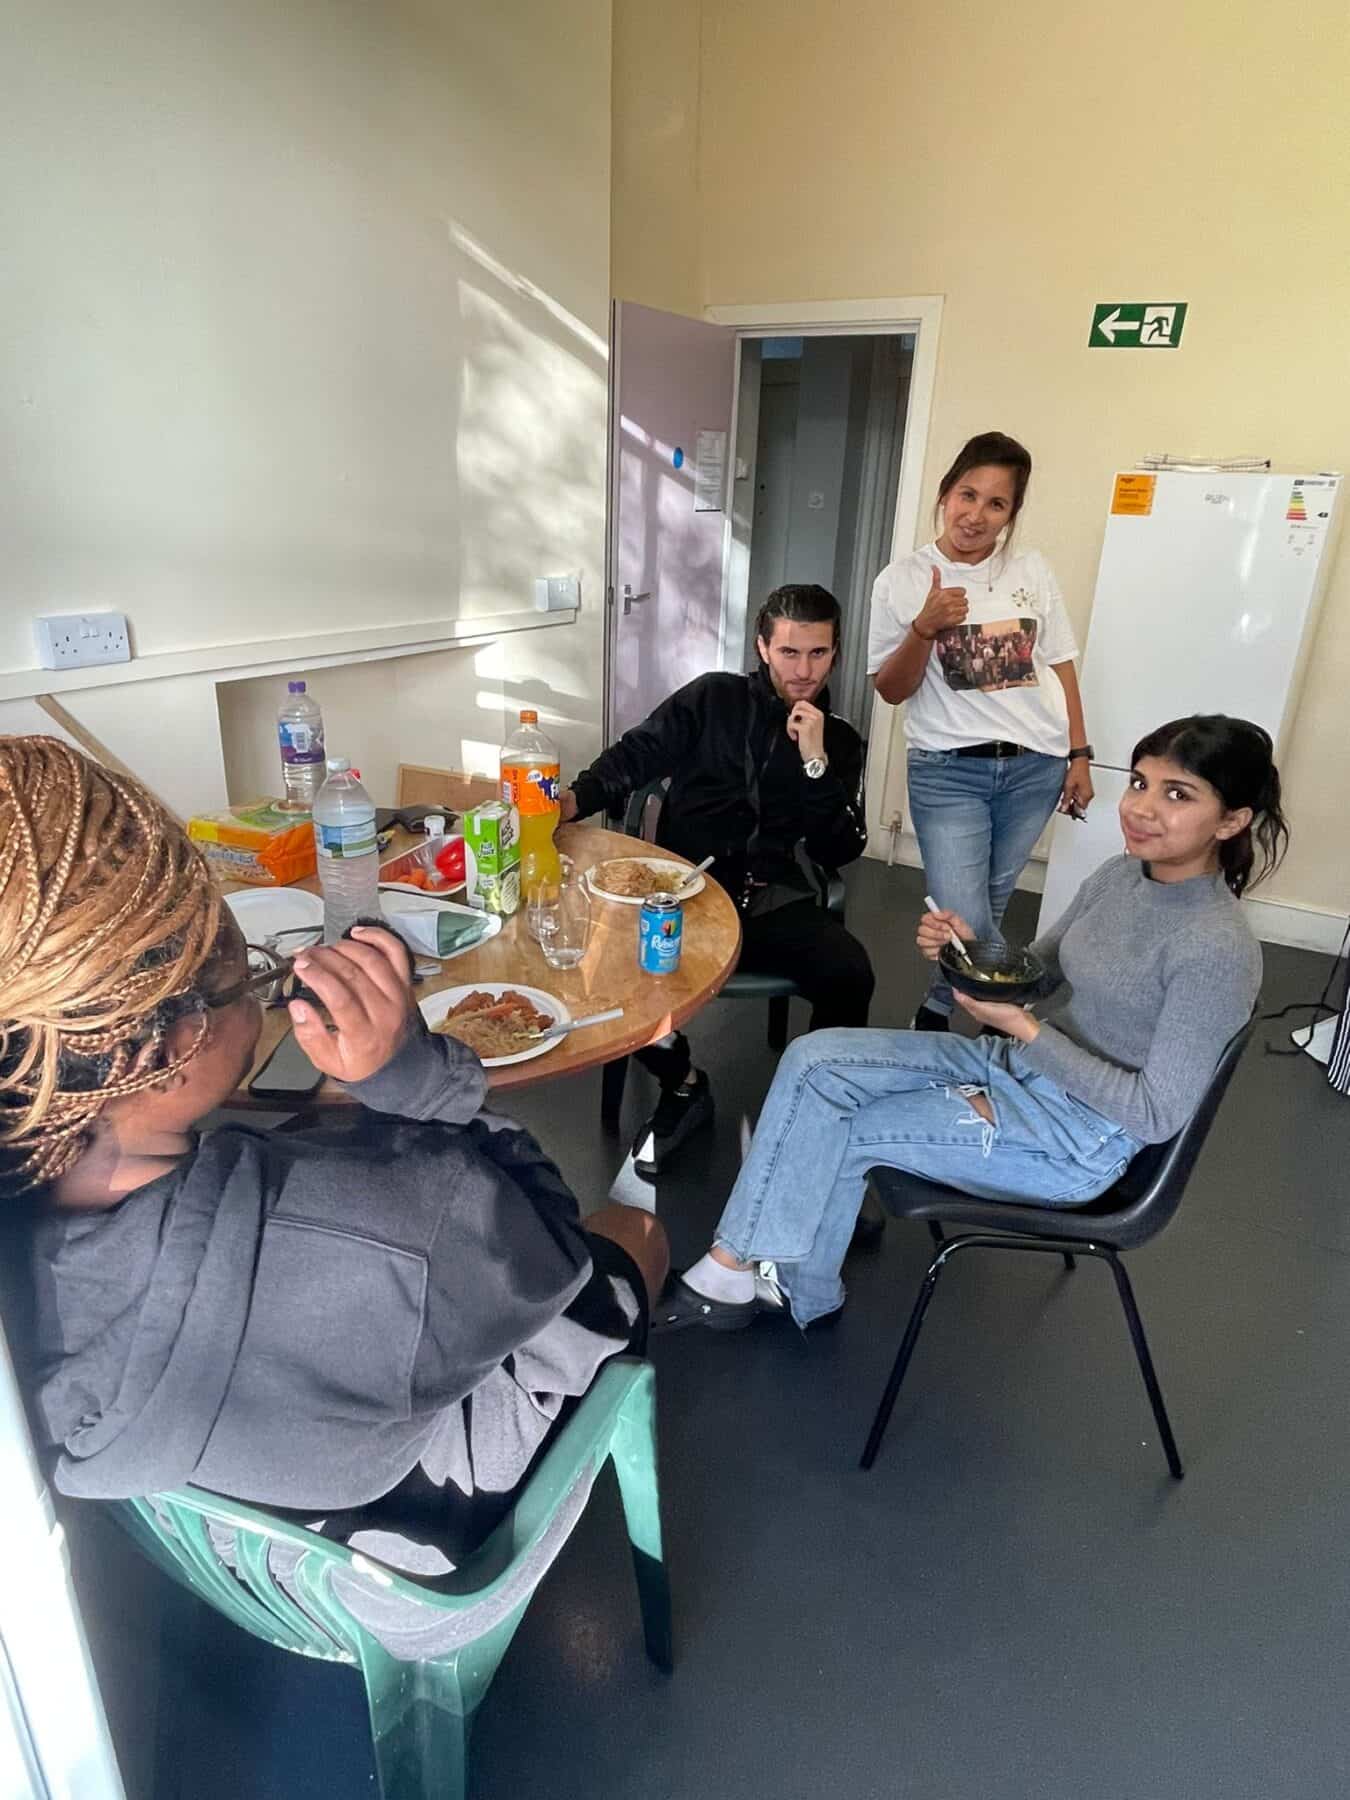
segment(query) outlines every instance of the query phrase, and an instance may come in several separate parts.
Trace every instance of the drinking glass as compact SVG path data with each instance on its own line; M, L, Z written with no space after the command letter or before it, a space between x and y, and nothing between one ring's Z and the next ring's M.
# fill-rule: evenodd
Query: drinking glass
M591 923L589 893L569 862L564 859L562 880L551 901L542 900L537 909L538 937L546 962L554 969L569 969L577 966L585 956Z

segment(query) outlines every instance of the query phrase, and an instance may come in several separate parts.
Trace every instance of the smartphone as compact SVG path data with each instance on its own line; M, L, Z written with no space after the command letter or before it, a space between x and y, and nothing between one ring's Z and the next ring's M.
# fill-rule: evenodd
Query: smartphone
M300 1100L314 1094L325 1077L311 1062L297 1041L292 1030L288 1029L263 1066L248 1084L248 1093L257 1099L287 1102Z

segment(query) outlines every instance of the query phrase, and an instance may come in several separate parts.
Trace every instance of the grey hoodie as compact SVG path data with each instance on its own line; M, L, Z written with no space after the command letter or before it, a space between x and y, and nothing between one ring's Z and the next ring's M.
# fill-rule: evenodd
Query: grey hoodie
M623 1344L562 1316L592 1270L576 1203L557 1170L523 1129L479 1113L487 1083L477 1057L453 1040L428 1035L420 1024L389 1065L351 1091L370 1109L316 1133L268 1134L233 1125L205 1133L183 1165L104 1212L60 1213L38 1209L30 1237L31 1391L38 1433L56 1456L56 1485L69 1494L108 1499L192 1483L238 1498L311 1512L361 1506L389 1492L419 1465L433 1480L502 1490L520 1476L567 1395L584 1392L600 1362Z

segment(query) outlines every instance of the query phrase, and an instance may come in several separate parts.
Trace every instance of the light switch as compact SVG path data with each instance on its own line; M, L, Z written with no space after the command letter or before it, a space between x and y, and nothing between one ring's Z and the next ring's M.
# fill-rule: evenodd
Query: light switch
M580 607L580 586L579 577L576 573L535 578L534 584L535 609L545 612L575 610Z

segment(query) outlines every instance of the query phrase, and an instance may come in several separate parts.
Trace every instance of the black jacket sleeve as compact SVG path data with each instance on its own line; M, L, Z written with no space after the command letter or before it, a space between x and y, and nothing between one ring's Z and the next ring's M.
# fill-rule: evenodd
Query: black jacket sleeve
M660 704L643 722L627 731L573 782L579 819L603 809L613 815L621 814L628 795L650 783L671 776L694 749L702 734L709 678L700 676Z
M861 738L841 719L827 735L828 766L824 775L817 780L802 777L803 801L806 823L804 846L812 861L829 869L839 868L858 858L866 848L867 836L863 798L864 753Z

